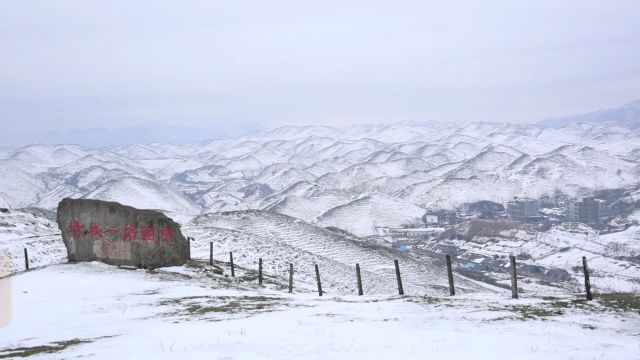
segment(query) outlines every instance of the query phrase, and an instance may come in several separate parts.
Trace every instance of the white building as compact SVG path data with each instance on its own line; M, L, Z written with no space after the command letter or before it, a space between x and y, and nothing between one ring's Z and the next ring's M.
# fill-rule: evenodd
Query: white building
M424 220L427 225L435 225L439 223L439 219L437 215L433 214L434 215L428 214L426 216L425 214Z
M437 236L446 230L440 227L405 228L376 227L376 231L377 235L389 238L390 237L392 241L399 240L425 240L430 239Z

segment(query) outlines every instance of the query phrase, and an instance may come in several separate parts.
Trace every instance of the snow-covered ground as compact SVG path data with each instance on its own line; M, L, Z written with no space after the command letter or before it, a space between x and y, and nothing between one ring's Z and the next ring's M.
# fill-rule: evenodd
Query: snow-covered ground
M523 230L510 230L505 239L458 242L459 248L490 256L526 252L531 256L520 263L572 269L585 253L589 256L596 301L586 302L575 288L541 286L526 276L520 278L521 299L511 300L509 291L456 275L457 296L448 297L445 271L430 258L415 257L409 253L397 253L348 233L333 231L280 214L253 210L204 215L182 224L185 235L194 237L191 261L188 265L154 270L129 270L98 263L66 264L66 252L55 223L44 218L17 211L0 214L0 273L13 275L0 278L0 358L126 358L303 359L326 358L492 359L510 357L520 359L636 359L640 349L640 298L637 293L638 265L615 258L621 250L627 257L637 253L639 228L635 225L622 232L600 236L578 226L559 227L534 236ZM400 259L406 296L397 297L392 259ZM362 266L365 296L356 296L354 263ZM312 264L319 264L325 295L318 298ZM257 287L256 272L258 256L264 259L265 287ZM294 294L287 294L288 263L294 263ZM235 252L236 278L229 277L228 251ZM23 248L28 248L32 270L23 271ZM214 246L214 266L208 266L209 244ZM606 294L614 289L636 292L632 294Z
M8 213L0 213L0 259L3 259L1 267L7 267L6 271L12 273L25 270L24 257L24 249L28 249L29 262L31 267L43 266L67 261L67 254L66 249L62 241L57 223L45 218L22 212L12 211Z
M601 234L586 225L577 223L565 223L553 227L545 232L537 232L529 227L518 225L514 229L499 231L492 235L482 234L474 236L470 239L452 239L444 237L417 246L435 252L441 252L454 247L459 256L455 259L463 264L473 262L477 264L477 268L485 272L494 272L494 276L505 284L509 284L508 263L508 256L513 255L517 256L519 266L530 267L531 272L536 270L531 267L542 267L539 280L543 283L564 288L570 292L583 291L583 278L582 257L586 257L591 276L591 282L595 291L604 292L618 291L640 293L640 265L637 258L640 253L640 226L631 226L623 231L607 234ZM568 278L560 279L557 272L549 276L543 276L544 270L565 271ZM502 273L496 272L495 266L500 262L504 267ZM458 229L468 228L474 221L460 225ZM531 291L536 288L529 284Z
M504 294L476 293L453 297L389 296L319 296L311 292L288 294L272 284L260 288L214 273L209 266L167 268L161 271L125 270L97 263L55 265L26 272L0 280L11 285L10 323L0 328L0 357L13 358L26 356L30 359L73 358L110 359L332 359L500 359L637 359L640 352L640 314L638 308L626 308L604 298L589 303L565 296L510 299Z
M545 266L553 266L565 269L570 272L580 265L583 256L588 258L590 270L592 274L593 281L601 291L621 291L640 292L640 264L624 259L640 255L640 226L632 226L624 231L602 235L596 234L592 231L578 232L571 232L560 226L538 236L538 242L542 243L536 248L531 244L527 246L532 254L533 258L533 263ZM545 253L544 249L551 250Z

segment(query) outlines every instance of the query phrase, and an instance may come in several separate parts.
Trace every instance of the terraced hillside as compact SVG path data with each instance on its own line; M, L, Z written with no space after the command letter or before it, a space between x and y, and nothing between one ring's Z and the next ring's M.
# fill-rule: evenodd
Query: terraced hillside
M356 293L355 264L359 263L362 269L364 293L392 294L397 292L394 264L393 259L399 259L405 292L409 294L444 294L447 290L447 279L445 270L427 262L417 260L407 255L364 242L358 237L342 232L333 232L298 219L275 213L253 210L206 214L196 217L184 230L186 234L195 238L192 248L193 258L208 259L209 243L213 241L216 260L228 261L228 251L234 251L234 262L243 267L257 269L258 258L263 258L265 273L287 277L289 263L293 263L296 270L295 280L297 285L311 290L315 285L314 264L319 264L323 288L328 293L347 294ZM484 291L496 291L496 289L482 286L464 278L458 277L455 283L461 292L477 291L484 287Z

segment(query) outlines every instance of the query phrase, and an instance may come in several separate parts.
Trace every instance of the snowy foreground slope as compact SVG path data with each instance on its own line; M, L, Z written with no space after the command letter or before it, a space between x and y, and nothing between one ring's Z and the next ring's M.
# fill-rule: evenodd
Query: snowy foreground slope
M457 296L446 296L446 272L427 259L394 252L337 229L326 229L280 214L252 210L201 215L183 225L184 234L194 237L191 262L185 266L148 270L129 270L98 263L66 264L66 253L55 223L38 216L14 211L0 214L0 256L9 260L11 276L0 278L0 358L59 359L75 358L244 359L312 359L329 358L374 359L402 358L417 359L493 359L500 358L535 359L636 359L640 349L640 298L637 294L608 294L603 284L611 279L601 268L635 277L634 268L625 268L603 255L593 261L596 300L587 303L579 292L558 287L536 287L521 276L522 298L511 301L509 291L456 276ZM634 245L635 226L627 231L595 238L586 243L555 229L542 242L563 239L557 246L572 246L578 251L601 252L608 242ZM406 296L397 296L392 259L400 260ZM355 263L362 265L365 296L355 296ZM33 258L32 270L23 272L22 247L28 248ZM317 294L313 264L318 264L325 293L321 298ZM294 263L294 293L287 294L288 262ZM257 258L264 258L264 287L257 286ZM491 254L500 254L500 247L518 246L518 239L511 243L491 243ZM531 252L534 261L565 261L542 253ZM237 277L231 278L227 251L233 251ZM208 266L209 244L213 242L214 264Z
M248 287L241 282L214 273L208 265L170 268L161 271L125 270L97 263L55 265L19 274L0 281L10 281L12 292L11 321L0 329L0 357L37 359L66 358L112 359L117 358L191 359L466 359L636 359L640 349L640 316L637 296L630 306L614 297L601 297L589 303L562 295L512 300L502 294L469 294L455 297L385 296L325 296L320 298L310 293L288 294L270 283L264 288Z
M185 218L207 212L253 209L270 210L327 226L335 226L359 235L372 235L374 226L395 226L414 221L428 209L453 208L463 203L486 200L504 203L516 196L538 197L563 192L573 197L597 189L622 188L637 189L640 185L640 121L637 117L640 101L621 107L611 121L594 115L584 116L586 122L580 123L578 118L557 122L558 126L534 124L502 124L494 123L448 124L405 122L387 125L355 126L336 128L318 126L284 127L231 139L220 139L192 144L136 144L97 149L71 145L31 145L0 153L0 207L20 208L30 206L52 210L63 197L82 197L116 201L143 208L157 208Z

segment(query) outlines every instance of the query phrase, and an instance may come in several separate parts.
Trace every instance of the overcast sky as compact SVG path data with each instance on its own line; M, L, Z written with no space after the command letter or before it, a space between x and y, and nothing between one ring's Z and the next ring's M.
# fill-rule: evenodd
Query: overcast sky
M151 127L165 129L159 132L187 137L233 135L255 129L290 124L354 124L402 121L531 121L618 106L640 97L640 1L495 1L261 1L176 1L4 0L0 6L0 144L53 141L105 135L107 142L131 141L127 138L144 137Z

